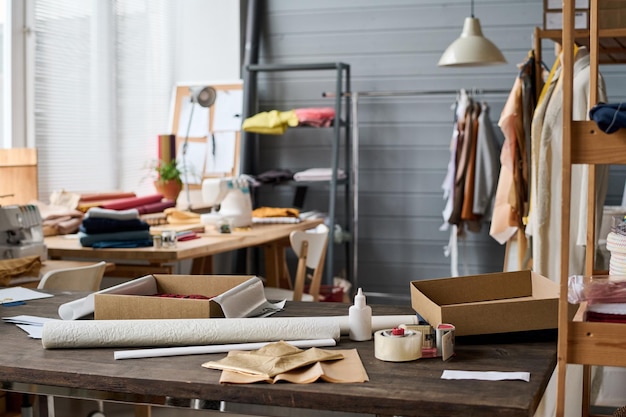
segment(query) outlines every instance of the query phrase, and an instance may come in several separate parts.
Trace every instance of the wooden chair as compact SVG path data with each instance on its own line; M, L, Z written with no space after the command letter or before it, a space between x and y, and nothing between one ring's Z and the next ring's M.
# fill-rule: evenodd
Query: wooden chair
M290 234L290 244L292 249L298 257L298 263L294 281L293 290L269 287L264 288L267 299L284 299L296 301L319 301L319 294L324 267L326 253L328 245L329 229L326 225L320 224L316 228L305 231L295 231ZM310 268L312 271L312 277L309 287L308 294L304 292L307 274Z
M102 261L92 265L77 267L52 270L46 273L42 278L37 287L38 289L51 290L86 291L94 292L100 290L100 286L104 275L107 263ZM54 395L46 395L48 417L55 417ZM89 417L100 417L104 416L103 409L103 402L98 399L98 410L89 413Z

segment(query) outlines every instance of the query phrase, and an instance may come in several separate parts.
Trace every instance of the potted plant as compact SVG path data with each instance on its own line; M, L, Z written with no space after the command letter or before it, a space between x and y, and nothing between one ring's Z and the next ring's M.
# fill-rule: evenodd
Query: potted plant
M182 189L183 184L182 181L182 172L175 158L168 161L159 160L154 166L154 170L157 175L157 179L153 182L158 193L162 194L164 198L175 201Z

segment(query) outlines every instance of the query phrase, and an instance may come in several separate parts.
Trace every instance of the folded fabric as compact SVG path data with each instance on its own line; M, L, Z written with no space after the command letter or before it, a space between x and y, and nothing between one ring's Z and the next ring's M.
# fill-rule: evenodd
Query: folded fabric
M297 172L294 175L294 181L327 181L331 180L332 176L332 168L313 168ZM342 169L338 169L337 174L337 179L345 179L346 177L345 173Z
M298 125L298 118L293 110L282 112L275 110L267 112L262 112L252 116L244 120L242 127L244 131L263 134L273 134L275 135L284 134L289 126L293 127Z
M118 241L151 240L151 236L149 230L139 230L135 231L130 231L110 233L88 234L79 231L78 236L80 244L85 247L93 247L95 243L100 242Z
M96 242L91 246L94 248L130 248L145 247L149 247L153 246L153 241L150 239L139 239L141 240L118 241L106 241Z
M76 233L84 216L84 213L76 209L72 209L62 205L46 204L37 200L30 203L38 207L42 220L42 227L44 236L50 236L62 234L69 234Z
M163 211L166 215L167 223L172 224L197 224L201 223L200 214L188 211L184 211L173 208L169 208Z
M606 133L613 133L621 128L626 127L626 106L622 102L610 104L600 103L591 108L589 114L591 119L595 121L599 128Z
M135 219L139 218L139 213L137 209L118 210L106 209L98 207L91 207L86 213L85 218L106 218L120 220L126 220Z
M254 217L260 218L279 217L284 217L299 218L300 213L298 209L292 208L268 207L260 207L253 210L252 215Z
M118 232L138 230L148 230L151 226L147 223L139 219L120 220L105 218L90 218L84 218L80 227L80 231L89 234L113 233Z
M170 200L160 202L152 203L137 207L138 212L141 214L146 214L159 213L164 211L165 209L175 207L177 202Z
M25 257L0 260L0 286L9 286L12 279L24 276L38 277L41 266L41 260L39 255L34 255Z
M294 111L298 119L299 124L308 126L317 127L330 127L335 117L335 109L331 107L323 107L321 108L307 108L295 109Z
M284 169L276 169L270 170L262 173L254 177L259 182L265 184L274 184L283 182L288 181L293 179L293 174L290 170Z
M154 194L146 196L138 197L133 197L120 199L100 206L101 208L113 210L123 210L135 208L143 206L148 204L160 202L164 199L162 194Z

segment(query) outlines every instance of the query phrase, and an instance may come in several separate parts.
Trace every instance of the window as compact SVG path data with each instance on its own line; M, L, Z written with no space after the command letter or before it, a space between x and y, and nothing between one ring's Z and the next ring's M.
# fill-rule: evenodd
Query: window
M51 192L62 189L79 192L123 190L145 194L155 192L145 167L156 157L157 135L168 131L169 104L173 85L173 64L174 2L170 0L34 0L34 62L33 66L35 145L38 149L40 201L48 201Z

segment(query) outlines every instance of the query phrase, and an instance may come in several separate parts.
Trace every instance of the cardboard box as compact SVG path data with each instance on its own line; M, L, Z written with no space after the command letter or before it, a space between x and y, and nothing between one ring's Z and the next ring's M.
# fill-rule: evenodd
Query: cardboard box
M412 308L433 327L443 323L454 324L456 336L513 332L558 328L558 302L559 284L531 271L518 271L516 272L496 273L450 278L433 279L411 282L411 292ZM570 305L570 313L572 317L577 307Z
M94 297L94 319L99 320L140 319L167 319L224 317L221 307L217 303L210 300L202 299L174 298L150 296L151 295L101 294L96 293ZM215 275L152 275L156 281L156 292L162 294L201 295L209 297L216 296L254 277L252 276Z

